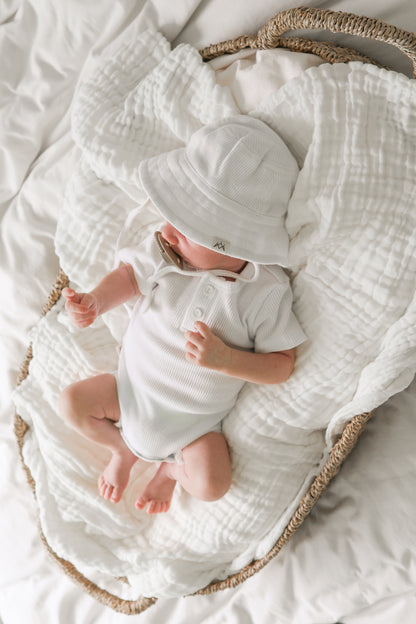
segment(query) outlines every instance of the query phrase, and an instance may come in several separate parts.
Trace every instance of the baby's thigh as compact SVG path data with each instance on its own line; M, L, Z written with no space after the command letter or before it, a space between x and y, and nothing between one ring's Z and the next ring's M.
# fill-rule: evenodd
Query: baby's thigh
M76 412L78 415L89 416L100 419L106 418L115 422L118 422L120 418L120 412L117 389L117 384L114 375L110 374L104 374L89 378L70 384L62 393L60 399L60 412Z

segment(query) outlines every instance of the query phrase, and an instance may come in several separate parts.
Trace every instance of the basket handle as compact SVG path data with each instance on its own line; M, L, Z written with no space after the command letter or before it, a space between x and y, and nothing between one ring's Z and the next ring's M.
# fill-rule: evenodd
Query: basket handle
M411 60L413 69L413 78L416 78L416 36L412 33L377 19L365 17L350 13L339 12L323 9L303 7L299 7L281 12L267 22L264 27L259 30L255 39L256 47L274 47L281 35L292 30L308 29L312 30L324 29L334 33L344 33L372 39L391 44L399 49Z

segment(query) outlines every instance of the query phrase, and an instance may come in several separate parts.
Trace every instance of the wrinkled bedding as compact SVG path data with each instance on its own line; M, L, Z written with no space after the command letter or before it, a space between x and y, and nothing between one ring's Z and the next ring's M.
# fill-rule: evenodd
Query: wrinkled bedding
M310 341L300 348L295 372L286 384L275 388L247 385L223 427L233 453L234 484L226 498L213 504L200 503L177 491L169 515L152 519L134 511L133 499L141 483L135 478L117 508L99 498L95 482L107 459L100 450L67 429L55 411L58 392L69 382L98 372L115 370L118 346L129 315L124 308L108 314L83 333L70 325L60 302L32 331L34 355L29 376L14 395L18 412L29 424L23 454L36 482L42 529L54 552L74 563L83 574L123 594L172 596L189 593L265 554L276 540L345 422L357 413L372 409L409 384L415 372L415 229L413 203L415 184L413 164L408 154L414 154L416 126L413 83L403 76L359 64L314 67L267 97L252 114L272 125L290 145L302 168L289 208L287 225L291 239L291 267L296 313ZM186 45L171 51L165 38L149 30L138 37L133 25L108 51L103 71L98 63L79 88L73 111L73 133L77 146L65 202L60 212L55 242L60 264L76 287L87 290L112 266L116 237L128 212L144 199L136 176L139 160L183 144L199 125L239 111L229 89L217 86L213 68L203 64L196 50ZM143 237L158 220L151 212L138 215L132 241ZM112 580L127 575L131 590Z

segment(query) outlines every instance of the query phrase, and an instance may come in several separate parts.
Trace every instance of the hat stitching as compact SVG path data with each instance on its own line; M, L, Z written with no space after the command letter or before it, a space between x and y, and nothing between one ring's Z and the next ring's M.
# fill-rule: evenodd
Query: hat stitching
M235 212L237 216L241 216L239 209L243 208L256 217L260 217L265 224L275 224L277 219L284 217L283 213L280 215L266 215L250 207L224 195L204 180L189 161L185 152L184 157L184 161L193 174L192 181L199 191L218 206L225 208L224 204L231 205L230 211ZM207 194L206 190L210 191L212 198ZM178 183L181 188L185 188L179 183Z

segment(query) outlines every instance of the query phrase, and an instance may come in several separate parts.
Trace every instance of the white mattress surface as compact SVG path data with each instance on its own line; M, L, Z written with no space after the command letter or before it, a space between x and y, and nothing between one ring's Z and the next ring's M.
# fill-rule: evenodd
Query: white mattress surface
M320 624L339 622L346 624L412 624L416 602L415 538L411 527L416 512L413 493L416 468L413 449L416 388L414 383L378 410L344 468L306 522L274 561L238 588L206 597L161 600L142 615L128 617L114 612L89 597L56 567L39 540L36 505L19 462L13 431L13 408L10 397L29 338L59 268L54 251L54 233L71 161L71 141L69 133L69 106L84 63L116 36L143 8L172 42L187 41L198 47L258 29L270 15L294 5L290 2L263 0L259 3L213 0L201 2L188 0L175 3L160 0L152 2L65 2L57 9L50 0L34 1L4 0L0 12L0 268L0 408L1 522L0 615L3 624L37 623L118 624L125 622L213 623ZM319 2L320 7L366 13L416 32L416 18L413 1L380 0L376 5L368 0ZM378 59L408 72L409 63L387 47L377 46ZM368 45L360 42L360 48L369 53ZM306 1L298 4L313 6L319 3ZM218 21L219 4L224 18Z

